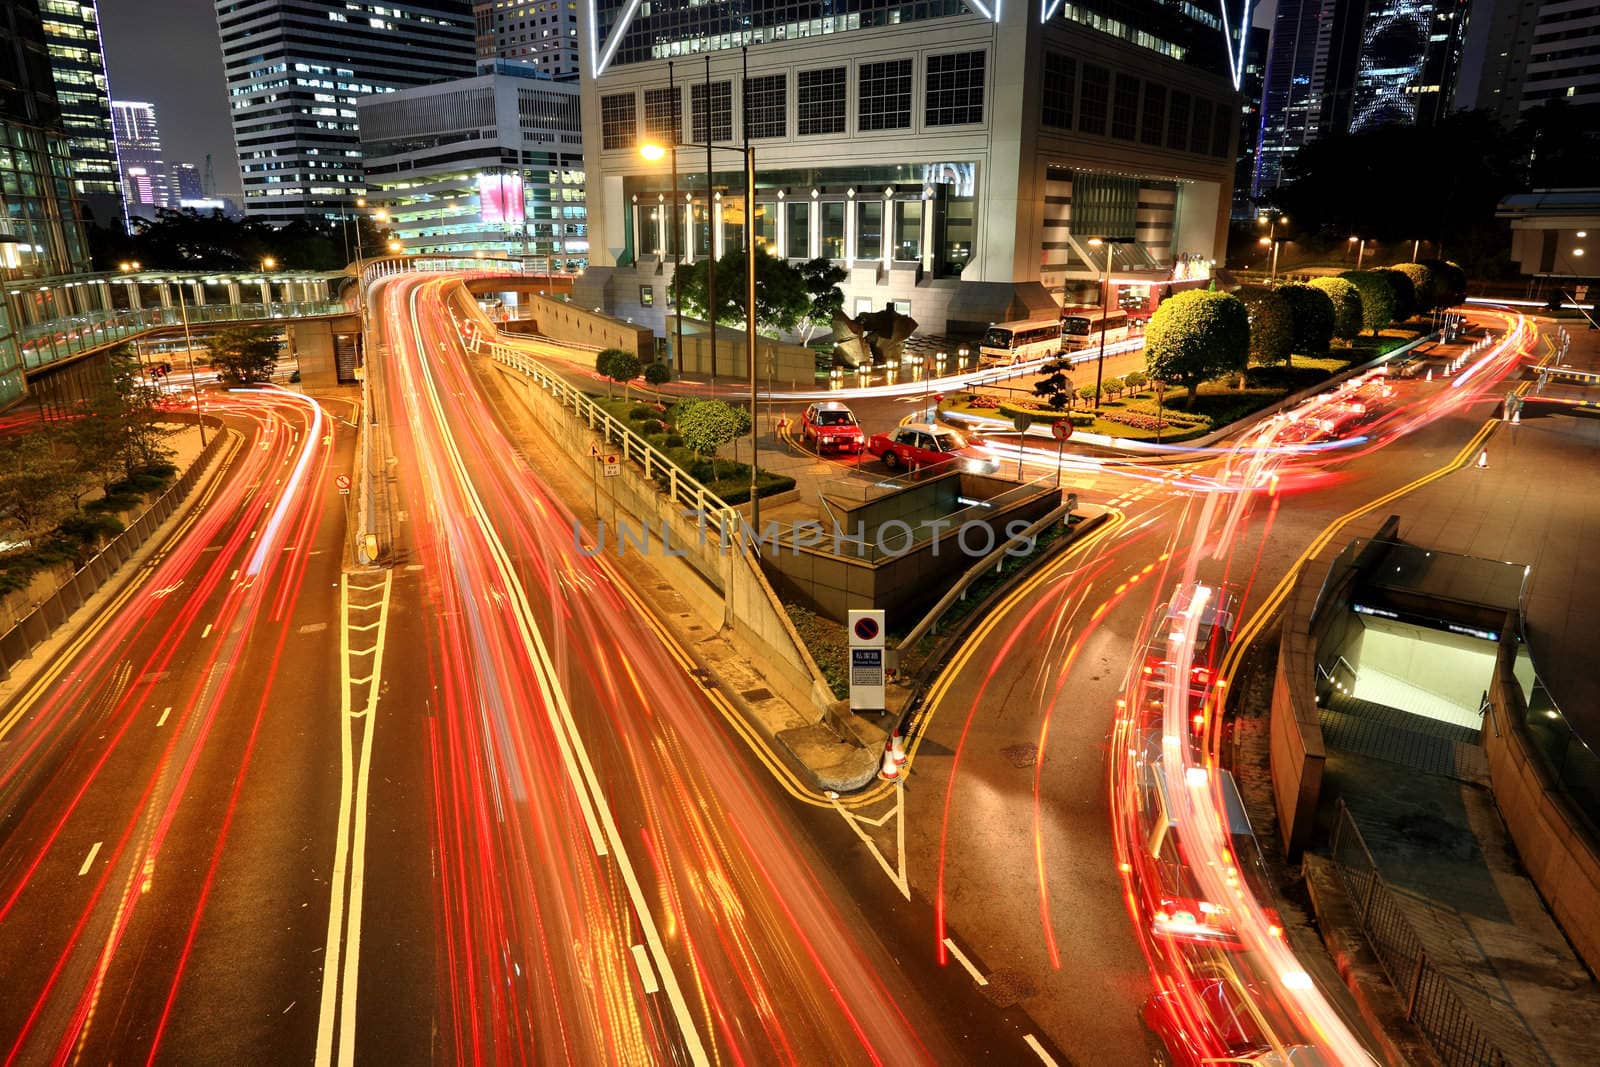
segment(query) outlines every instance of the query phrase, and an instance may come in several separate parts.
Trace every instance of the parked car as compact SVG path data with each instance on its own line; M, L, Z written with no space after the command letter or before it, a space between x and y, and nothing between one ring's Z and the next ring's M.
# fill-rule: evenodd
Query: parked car
M961 461L967 470L977 473L993 473L999 469L999 462L980 444L951 429L927 424L912 423L900 426L889 432L874 435L868 442L867 451L879 458L892 470L927 468Z
M864 432L852 411L843 404L833 400L811 404L804 412L801 422L801 441L813 443L819 453L831 450L853 453L861 452L865 439Z

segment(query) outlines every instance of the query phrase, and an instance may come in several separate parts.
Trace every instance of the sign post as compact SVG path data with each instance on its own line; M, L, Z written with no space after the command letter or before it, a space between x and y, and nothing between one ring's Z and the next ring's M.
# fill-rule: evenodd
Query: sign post
M1064 445L1070 437L1073 429L1070 415L1056 419L1052 424L1052 433L1058 443L1058 463L1056 479L1056 487L1060 488Z
M1027 431L1032 423L1032 417L1024 413L1019 413L1013 417L1013 424L1018 434L1018 471L1017 478L1020 483L1023 477L1023 467L1024 445Z
M349 476L344 474L340 474L336 476L335 483L338 490L341 495L348 495L350 492L351 482Z
M885 653L884 610L850 610L848 617L850 648L849 680L850 686L849 698L852 711L885 711Z

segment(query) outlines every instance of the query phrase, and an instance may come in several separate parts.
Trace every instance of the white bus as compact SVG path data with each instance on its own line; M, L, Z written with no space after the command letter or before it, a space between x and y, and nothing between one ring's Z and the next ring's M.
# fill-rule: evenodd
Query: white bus
M1065 349L1071 351L1096 346L1100 343L1103 321L1105 342L1109 344L1125 339L1128 334L1129 325L1127 312L1120 310L1103 312L1097 308L1072 311L1062 318L1062 342Z
M1061 348L1062 322L1058 317L995 324L985 333L980 346L980 362L984 364L1016 363L1055 355Z

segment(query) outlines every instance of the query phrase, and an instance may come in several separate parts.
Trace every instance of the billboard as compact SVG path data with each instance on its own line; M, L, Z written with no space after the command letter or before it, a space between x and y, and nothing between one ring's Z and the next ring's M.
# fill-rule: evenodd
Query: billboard
M525 221L522 177L519 172L510 171L480 173L477 180L481 223L485 225L512 226L521 227Z

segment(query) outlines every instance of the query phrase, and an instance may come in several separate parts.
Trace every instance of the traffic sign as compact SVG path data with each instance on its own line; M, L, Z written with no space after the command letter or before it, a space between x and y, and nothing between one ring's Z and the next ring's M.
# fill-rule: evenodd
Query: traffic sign
M848 611L850 649L849 677L850 685L850 704L852 709L882 711L885 707L885 653L884 612L880 610L858 610Z
M351 481L348 475L342 474L338 474L335 479L336 486L341 495L347 495L350 491Z
M604 454L603 459L604 467L603 472L605 477L611 477L620 476L621 472L620 459L620 454Z
M880 624L878 620L870 615L864 615L856 620L852 628L853 635L863 643L872 643L878 636L880 632Z
M601 449L598 441L592 441L590 448L589 453L592 458L598 458L601 454Z
M1055 439L1059 442L1063 442L1070 438L1072 433L1073 427L1070 418L1062 418L1055 420L1052 424L1052 433Z

